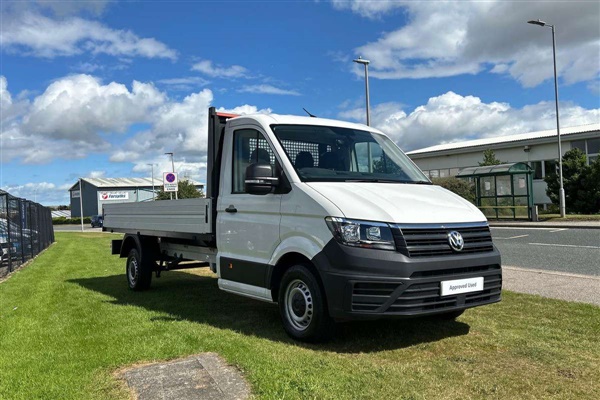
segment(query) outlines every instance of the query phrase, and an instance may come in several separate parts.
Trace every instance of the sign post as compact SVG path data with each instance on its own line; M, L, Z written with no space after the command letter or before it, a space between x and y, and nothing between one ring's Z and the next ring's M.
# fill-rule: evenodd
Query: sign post
M177 195L178 189L178 178L177 173L173 172L164 172L163 175L163 188L164 192L175 192Z

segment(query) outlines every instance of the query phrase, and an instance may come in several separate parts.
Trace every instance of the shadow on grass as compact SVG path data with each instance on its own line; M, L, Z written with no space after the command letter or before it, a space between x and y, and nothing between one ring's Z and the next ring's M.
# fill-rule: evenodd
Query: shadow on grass
M111 303L118 305L132 305L142 307L148 310L169 314L152 319L163 321L191 321L280 342L291 343L317 350L347 353L372 352L409 347L417 344L437 341L444 338L466 335L469 331L469 325L456 321L438 321L425 319L384 320L355 322L338 324L335 339L327 343L314 345L296 342L287 336L282 327L277 306L226 293L218 289L216 278L173 271L163 275L160 279L153 278L152 289L144 292L133 292L128 289L125 276L117 275L70 280L83 287L112 297Z

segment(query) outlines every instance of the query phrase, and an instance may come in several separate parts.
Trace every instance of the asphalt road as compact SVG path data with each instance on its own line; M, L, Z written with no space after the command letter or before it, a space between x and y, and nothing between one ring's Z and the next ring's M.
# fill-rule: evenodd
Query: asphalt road
M81 225L54 225L53 227L54 231L81 231ZM84 224L84 231L88 231L101 232L103 228L92 228L90 224L88 223L89 224Z
M500 251L502 258L502 265L574 274L600 276L600 230L588 229L538 228L491 227L494 242Z

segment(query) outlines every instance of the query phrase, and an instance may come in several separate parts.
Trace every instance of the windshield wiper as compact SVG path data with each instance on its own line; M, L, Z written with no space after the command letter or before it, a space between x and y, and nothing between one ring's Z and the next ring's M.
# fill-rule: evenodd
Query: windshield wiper
M431 185L432 183L428 181L423 181L401 180L396 180L376 179L346 179L343 181L348 182L364 182L385 183L389 183L410 184L424 184Z

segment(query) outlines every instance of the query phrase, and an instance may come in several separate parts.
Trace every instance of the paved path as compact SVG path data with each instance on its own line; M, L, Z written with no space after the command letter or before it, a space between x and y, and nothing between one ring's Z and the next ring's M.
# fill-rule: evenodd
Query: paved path
M123 371L120 375L127 383L137 400L164 400L227 399L247 399L250 394L249 386L236 368L228 365L216 353L204 353L165 363L147 365Z
M524 293L539 295L545 297L557 299L587 303L600 306L600 277L595 276L581 275L532 269L527 269L509 266L503 266L503 289Z

